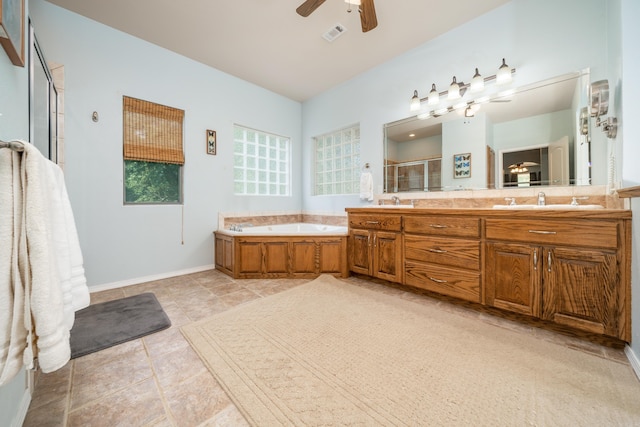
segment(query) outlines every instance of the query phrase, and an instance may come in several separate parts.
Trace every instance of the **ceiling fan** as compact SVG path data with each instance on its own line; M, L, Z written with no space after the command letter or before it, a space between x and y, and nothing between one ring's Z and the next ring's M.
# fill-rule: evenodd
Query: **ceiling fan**
M377 20L374 3L374 0L344 0L350 4L359 4L358 10L360 14L362 30L363 32L367 32L377 27ZM307 17L327 0L305 0L296 10L296 12L303 17Z

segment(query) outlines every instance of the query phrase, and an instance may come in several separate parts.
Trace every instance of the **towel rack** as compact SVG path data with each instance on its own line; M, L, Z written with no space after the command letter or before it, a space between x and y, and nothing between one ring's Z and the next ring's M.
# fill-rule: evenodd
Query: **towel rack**
M0 148L7 148L11 149L15 151L22 152L24 151L24 146L23 142L15 140L13 141L6 141L0 140Z

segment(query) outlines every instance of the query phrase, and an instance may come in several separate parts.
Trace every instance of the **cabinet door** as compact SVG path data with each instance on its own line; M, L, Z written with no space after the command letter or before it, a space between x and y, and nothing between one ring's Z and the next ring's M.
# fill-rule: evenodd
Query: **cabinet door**
M399 233L378 231L373 233L373 249L372 253L373 261L373 276L390 281L402 283L402 253L401 236Z
M326 273L335 274L339 274L344 277L348 275L346 271L346 247L344 238L341 238L337 240L327 241L323 241L319 248L318 260L319 264L319 273L322 274Z
M521 244L501 243L487 243L485 288L487 305L519 313L539 317L541 310L540 306L541 290L542 249L540 247Z
M246 275L251 275L259 277L262 272L262 245L258 242L248 242L237 240L237 247L235 263L237 267L237 273L246 278Z
M618 277L617 259L615 253L592 250L584 250L565 248L545 249L544 257L543 317L554 322L590 332L618 337L620 333L620 325L623 319L619 312Z
M352 229L349 238L350 240L349 245L349 266L350 270L356 273L367 275L371 275L370 262L370 233L368 230Z
M269 274L269 273L284 274L288 274L289 246L288 242L264 242L264 273Z
M296 275L312 274L316 273L316 253L317 249L315 241L292 241L291 246L291 274Z

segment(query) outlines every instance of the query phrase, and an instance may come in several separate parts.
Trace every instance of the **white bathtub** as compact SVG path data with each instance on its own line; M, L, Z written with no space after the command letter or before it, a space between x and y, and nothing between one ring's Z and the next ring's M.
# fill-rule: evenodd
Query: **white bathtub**
M233 235L244 235L249 236L257 235L261 236L266 235L281 236L285 235L288 236L331 235L346 235L348 231L346 226L337 226L321 224L305 223L292 223L285 224L258 226L242 226L242 231L233 231L228 229L220 230Z

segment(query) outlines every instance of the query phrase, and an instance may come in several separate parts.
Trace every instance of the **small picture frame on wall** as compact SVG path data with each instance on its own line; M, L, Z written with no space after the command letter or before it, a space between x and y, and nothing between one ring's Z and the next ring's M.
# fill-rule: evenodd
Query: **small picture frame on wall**
M25 61L24 23L25 21L25 0L0 0L0 43L3 47L12 63L17 66L24 67Z
M454 178L467 178L471 177L471 153L464 153L460 154L455 154L453 157L454 174Z
M206 138L207 154L212 155L216 155L217 142L216 139L216 131L212 130L207 130L206 133Z

